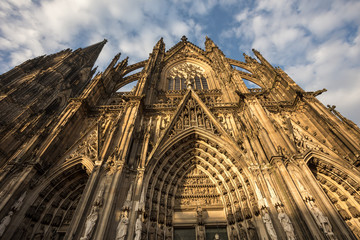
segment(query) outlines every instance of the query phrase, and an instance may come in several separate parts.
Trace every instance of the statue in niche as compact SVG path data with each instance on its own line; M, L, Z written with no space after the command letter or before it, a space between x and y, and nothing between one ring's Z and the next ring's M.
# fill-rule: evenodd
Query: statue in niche
M252 240L257 240L259 239L255 226L251 220L248 220L248 227L249 239Z
M196 120L195 113L194 109L191 109L191 121L195 121Z
M267 211L268 210L263 210L263 214L262 218L266 228L269 235L272 240L277 240L277 236L269 214Z
M332 227L329 221L329 220L321 211L313 201L309 201L310 209L317 223L322 229L329 239L337 239L332 231Z
M287 236L287 239L291 240L295 240L296 239L293 226L290 219L286 213L285 212L283 208L280 208L279 211L278 218Z
M140 214L136 221L135 226L135 238L133 239L138 240L140 240L141 239L142 227L141 215Z
M199 225L203 225L203 211L201 206L197 206L196 210L197 216L197 224Z
M91 211L86 220L85 227L85 229L83 237L80 238L80 240L86 240L90 238L97 221L99 213L99 207L96 203L92 208Z
M202 116L200 113L197 117L198 123L199 125L203 125L203 121Z
M189 125L189 120L187 115L185 115L184 118L184 125Z
M124 240L126 236L127 232L127 230L129 222L128 215L127 211L124 211L122 215L122 217L117 227L116 240ZM141 232L141 229L140 230Z
M205 123L207 129L210 129L211 127L210 122L208 118L206 118Z
M5 216L2 220L0 224L0 237L1 237L7 228L7 227L11 221L11 216L13 215L13 211L9 211L8 215Z

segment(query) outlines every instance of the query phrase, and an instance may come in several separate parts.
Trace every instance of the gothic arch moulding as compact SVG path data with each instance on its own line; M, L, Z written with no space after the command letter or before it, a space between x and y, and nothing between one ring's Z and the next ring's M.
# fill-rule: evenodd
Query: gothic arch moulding
M249 178L250 174L242 156L233 157L235 152L227 148L222 139L200 130L189 129L169 140L163 147L156 149L147 165L143 190L145 204L144 215L148 224L149 235L153 230L153 226L157 226L161 229L165 228L169 229L180 224L192 224L203 225L202 220L207 224L221 223L229 228L235 224L241 225L242 221L251 219L255 215L260 215L252 184ZM186 220L186 214L192 215L197 214L196 222L193 217ZM199 214L198 206L202 206Z

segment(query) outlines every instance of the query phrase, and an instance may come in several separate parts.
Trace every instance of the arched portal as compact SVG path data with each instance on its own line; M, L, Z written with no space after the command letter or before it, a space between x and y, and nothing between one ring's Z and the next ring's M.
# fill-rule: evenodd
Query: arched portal
M358 239L360 239L360 211L359 207L360 201L360 185L355 176L342 166L337 166L337 164L313 156L308 162L308 166L322 188L342 218Z
M234 157L228 153L222 144L216 142L217 136L206 137L200 132L191 129L181 133L181 139L174 136L169 144L165 144L165 148L158 150L162 154L154 155L147 168L144 187L145 197L145 212L144 216L147 222L148 236L150 240L156 235L166 235L170 237L178 234L188 234L192 232L197 235L216 234L215 228L226 237L232 229L238 229L242 221L260 213L253 189L248 177L249 175L241 156Z
M73 215L80 200L83 191L87 182L88 176L88 172L86 167L77 160L74 164L66 166L56 174L45 181L45 183L38 188L34 197L34 201L27 210L25 214L25 220L13 237L13 239L63 239L73 217Z

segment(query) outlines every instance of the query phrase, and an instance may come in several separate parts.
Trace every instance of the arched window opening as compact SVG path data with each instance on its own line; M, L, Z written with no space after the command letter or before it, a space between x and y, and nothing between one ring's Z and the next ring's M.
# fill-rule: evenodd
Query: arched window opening
M204 77L205 70L198 66L188 63L185 63L177 65L170 70L167 78L168 82L168 90L182 90L187 88L186 84L189 79L195 89L208 89L208 85L205 75Z

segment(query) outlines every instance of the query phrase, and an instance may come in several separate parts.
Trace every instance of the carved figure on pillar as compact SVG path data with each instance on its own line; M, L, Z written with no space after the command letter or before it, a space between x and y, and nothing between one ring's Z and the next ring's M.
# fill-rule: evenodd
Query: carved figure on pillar
M127 232L127 230L129 222L128 215L127 211L124 211L122 215L122 217L117 227L116 240L124 240L126 236Z
M277 235L274 228L271 218L267 210L268 209L263 209L263 214L262 218L266 228L269 235L272 240L277 240Z
M138 240L140 240L141 239L142 227L141 215L140 214L136 221L135 226L135 238L133 239Z
M2 220L0 224L0 237L1 237L7 228L7 227L11 221L11 216L13 215L13 211L10 211Z
M283 208L279 208L279 211L278 218L287 236L287 239L291 240L295 240L296 239L293 226L290 219L286 213L285 212Z
M197 216L197 224L199 225L203 225L203 211L201 206L197 206L196 210Z
M91 236L94 228L96 224L98 218L99 212L99 207L98 205L94 205L91 211L86 220L85 227L85 229L83 237L80 238L80 240L85 240L90 239Z
M204 226L198 226L197 236L197 240L205 240L205 235Z
M332 231L332 227L329 221L329 220L321 211L313 201L308 201L309 207L310 205L310 210L314 217L317 223L322 230L329 239L337 239Z

